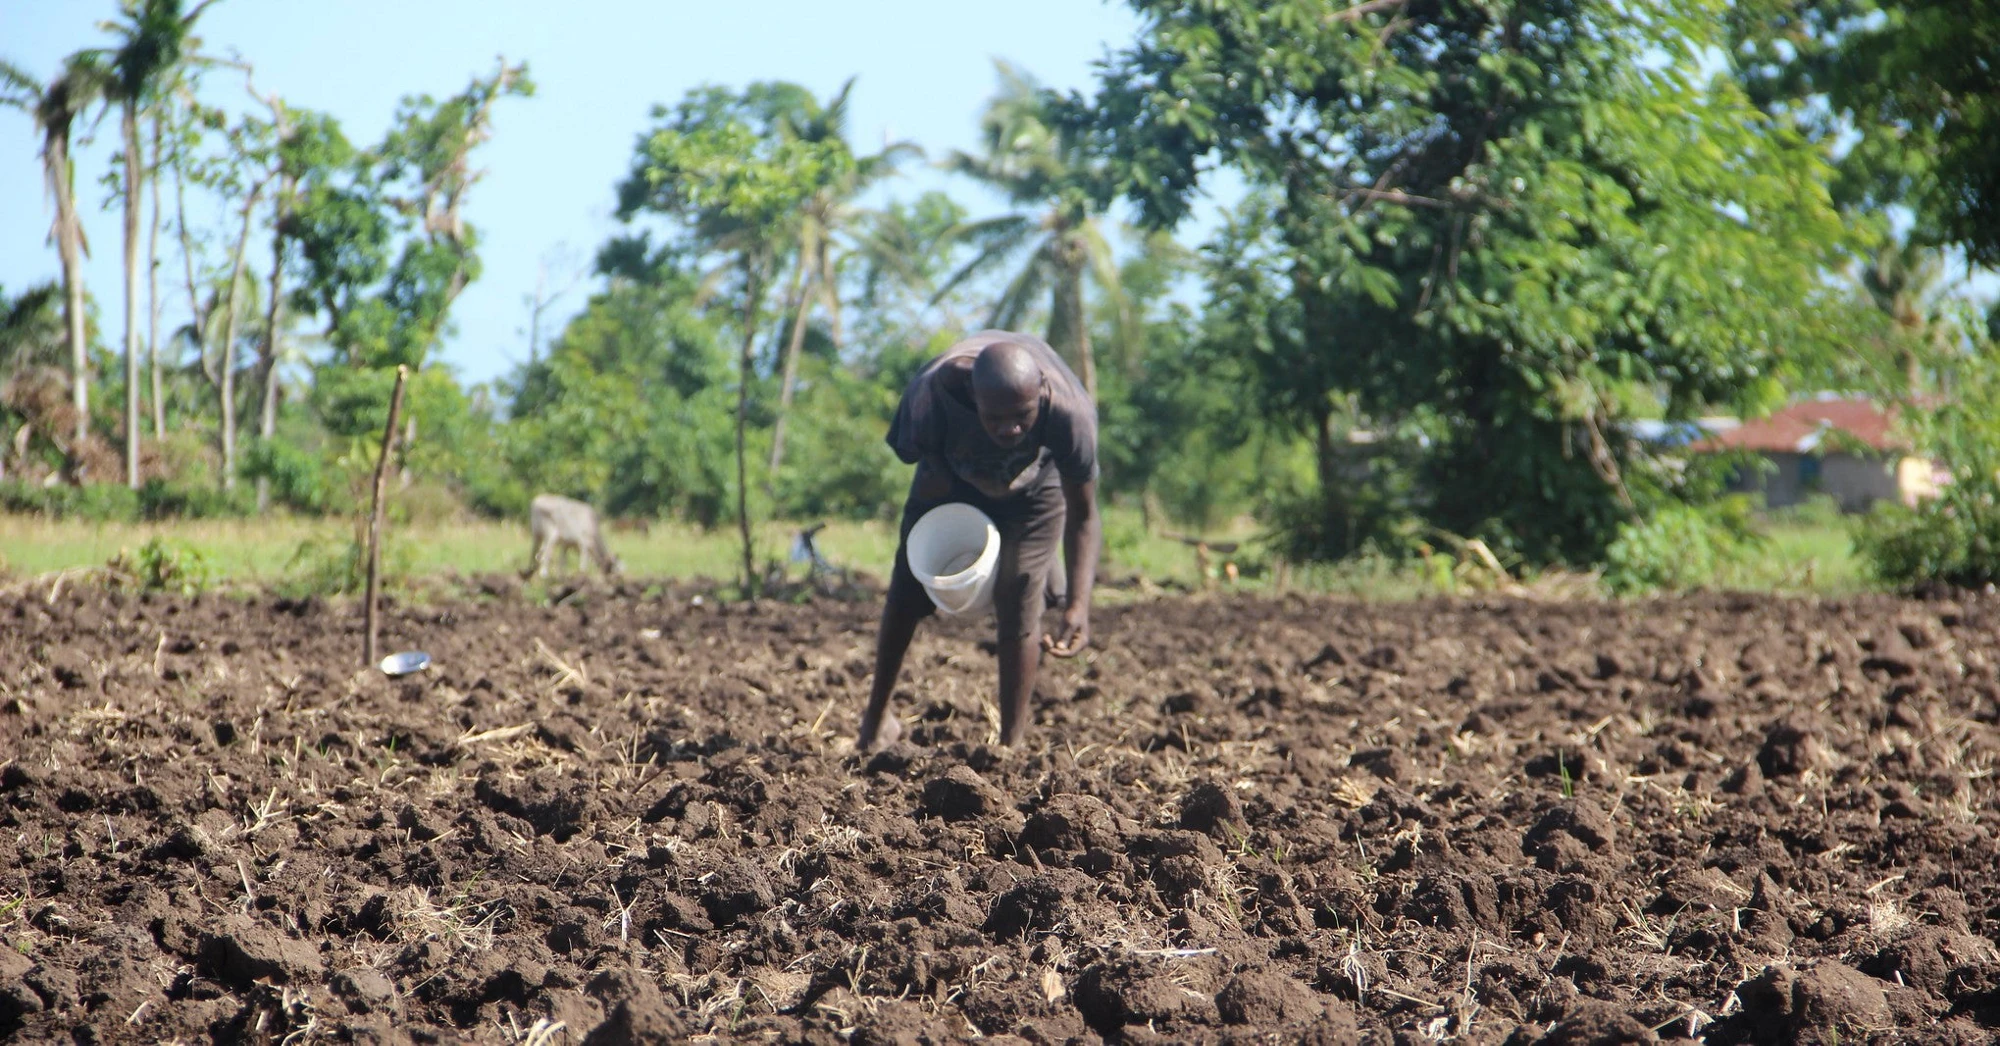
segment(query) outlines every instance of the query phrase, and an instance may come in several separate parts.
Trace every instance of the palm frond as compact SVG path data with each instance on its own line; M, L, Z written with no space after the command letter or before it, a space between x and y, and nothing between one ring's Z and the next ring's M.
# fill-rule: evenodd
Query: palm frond
M825 128L831 137L844 137L850 94L858 78L851 75L821 108L818 123Z
M0 59L0 105L6 105L32 112L38 106L44 91L43 82L23 67L7 59Z
M1021 269L996 301L988 317L987 326L1011 330L1031 311L1034 302L1043 292L1055 276L1056 264L1046 242L1042 248L1037 250L1028 264Z
M980 247L974 257L944 281L930 299L930 304L935 305L959 285L991 270L1021 249L1035 230L1033 225L1020 216L1006 216L965 227L963 239Z

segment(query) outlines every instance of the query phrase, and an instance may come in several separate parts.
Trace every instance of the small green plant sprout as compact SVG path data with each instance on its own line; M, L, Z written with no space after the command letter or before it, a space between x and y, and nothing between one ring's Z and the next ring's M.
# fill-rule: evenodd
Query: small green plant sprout
M213 573L205 558L194 548L154 536L135 552L122 550L105 565L104 576L110 586L149 592L171 592L186 596L193 596L207 590L213 582Z

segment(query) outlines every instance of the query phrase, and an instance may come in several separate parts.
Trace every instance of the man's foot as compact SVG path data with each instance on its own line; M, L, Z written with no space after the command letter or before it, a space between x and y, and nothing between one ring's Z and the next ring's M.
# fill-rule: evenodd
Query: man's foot
M884 716L880 723L875 726L872 738L865 723L857 743L857 749L866 752L877 751L892 745L901 739L905 731L899 719L894 716Z

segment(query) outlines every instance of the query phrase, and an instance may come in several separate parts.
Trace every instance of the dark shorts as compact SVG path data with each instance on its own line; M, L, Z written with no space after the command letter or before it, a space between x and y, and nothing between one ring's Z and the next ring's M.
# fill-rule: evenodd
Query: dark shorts
M964 502L977 508L993 520L1001 537L1001 552L994 590L994 607L1000 633L1039 637L1042 613L1047 608L1062 605L1067 579L1061 567L1061 548L1067 507L1060 484L1049 483L1010 499L993 500L955 478L951 492L936 500L920 500L913 492L906 501L888 598L890 605L911 608L919 618L935 613L935 605L908 566L905 546L912 526L929 510L945 503Z

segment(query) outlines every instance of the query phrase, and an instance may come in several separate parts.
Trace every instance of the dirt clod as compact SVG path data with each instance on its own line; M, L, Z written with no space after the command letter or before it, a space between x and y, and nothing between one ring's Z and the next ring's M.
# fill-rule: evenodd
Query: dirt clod
M1595 999L1583 999L1573 1004L1567 1013L1536 1040L1537 1046L1640 1046L1659 1042L1658 1036L1622 1007Z
M1241 801L1227 786L1214 781L1204 781L1195 785L1182 799L1179 806L1179 827L1204 833L1217 838L1228 839L1232 829L1240 829L1245 823Z
M1008 805L1005 797L974 770L964 765L955 765L925 783L922 799L923 813L951 821L974 819L998 812Z
M1738 987L1737 994L1742 1003L1744 1019L1761 1042L1832 1043L1847 1041L1889 1027L1893 1018L1888 999L1881 983L1854 968L1828 960L1801 972L1781 963L1770 966L1757 976Z
M1222 1022L1233 1025L1254 1025L1260 1027L1279 1027L1318 1019L1325 1010L1324 1000L1310 988L1285 974L1268 971L1247 971L1233 977L1216 996L1215 1005Z

